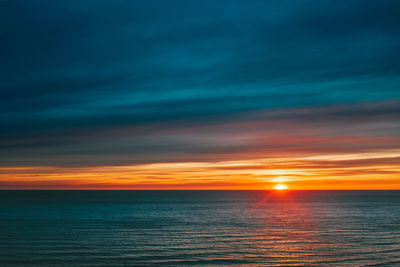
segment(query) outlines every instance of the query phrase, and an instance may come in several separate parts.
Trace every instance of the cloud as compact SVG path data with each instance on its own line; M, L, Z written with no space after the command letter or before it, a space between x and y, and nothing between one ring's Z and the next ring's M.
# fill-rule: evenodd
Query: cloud
M3 156L1 161L3 166L12 165L67 166L120 165L159 162L212 161L235 159L275 158L284 155L313 155L335 153L355 153L396 148L400 140L396 134L400 131L398 102L375 102L353 105L340 105L255 111L209 119L204 118L193 121L190 117L182 120L154 121L139 125L120 126L111 128L84 128L78 127L75 131L65 132L55 129L54 135L32 136L28 139L17 138L1 142L0 150Z
M398 1L348 1L342 4L335 1L240 1L148 1L144 2L116 1L65 1L57 2L40 0L34 2L0 1L1 70L0 91L0 157L2 166L92 166L134 164L155 162L206 161L224 160L229 157L247 158L286 153L321 153L385 149L391 146L398 131L400 70L400 61L397 11L399 6Z

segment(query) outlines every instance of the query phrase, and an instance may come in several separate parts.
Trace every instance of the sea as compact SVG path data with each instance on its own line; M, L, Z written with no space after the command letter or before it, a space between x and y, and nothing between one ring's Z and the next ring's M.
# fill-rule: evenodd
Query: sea
M14 191L2 190L0 194L0 266L293 266L400 266L400 191L180 191L70 191L66 190L24 191Z

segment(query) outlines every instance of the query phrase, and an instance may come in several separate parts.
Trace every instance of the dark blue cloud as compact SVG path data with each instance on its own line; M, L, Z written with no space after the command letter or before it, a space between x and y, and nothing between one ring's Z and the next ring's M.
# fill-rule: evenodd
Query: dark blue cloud
M166 136L157 136L157 142L162 149L154 148L154 141L146 141L138 148L141 139L129 139L132 146L127 156L119 138L111 134L95 145L90 144L91 137L116 129L129 128L141 129L146 125L162 125L161 131L187 125L202 125L210 121L224 122L247 112L391 100L400 99L400 41L398 12L400 5L399 1L314 1L308 0L244 1L0 1L0 72L0 148L1 158L7 158L6 165L21 164L16 161L40 164L62 164L75 156L86 152L96 156L81 164L104 164L117 158L129 162L171 159L175 156L166 156L172 148L192 154L213 153L238 149L234 147L217 147L212 143L203 150L196 140L189 139L184 142L173 142ZM28 157L22 157L23 149L31 151ZM53 147L51 153L44 152L49 146ZM49 156L57 159L49 163Z

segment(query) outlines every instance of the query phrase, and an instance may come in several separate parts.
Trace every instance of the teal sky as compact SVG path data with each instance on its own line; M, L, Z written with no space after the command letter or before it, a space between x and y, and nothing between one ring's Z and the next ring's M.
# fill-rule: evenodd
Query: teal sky
M0 165L5 166L78 166L131 164L146 162L195 161L210 161L254 153L267 155L300 150L312 153L322 152L371 151L400 147L390 139L400 134L400 38L399 1L353 1L302 0L242 1L20 1L0 1ZM289 129L314 138L329 135L338 139L321 144L287 143L279 145L269 142L267 137L255 145L253 136L278 136ZM349 136L383 137L382 143L357 142L353 145L339 143L340 137ZM279 120L279 126L270 126Z

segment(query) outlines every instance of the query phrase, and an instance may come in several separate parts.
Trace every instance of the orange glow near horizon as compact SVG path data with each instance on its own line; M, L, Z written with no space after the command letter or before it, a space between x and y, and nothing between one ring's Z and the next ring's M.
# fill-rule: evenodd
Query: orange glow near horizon
M289 188L285 185L283 184L282 184L278 184L273 187L275 190L285 190Z
M153 163L121 166L104 166L71 168L63 167L0 167L0 189L160 189L185 189L268 190L279 184L284 185L293 190L343 190L350 189L369 190L400 189L400 167L398 163L400 156L400 150L388 150L377 153L339 154L259 159L210 162Z

